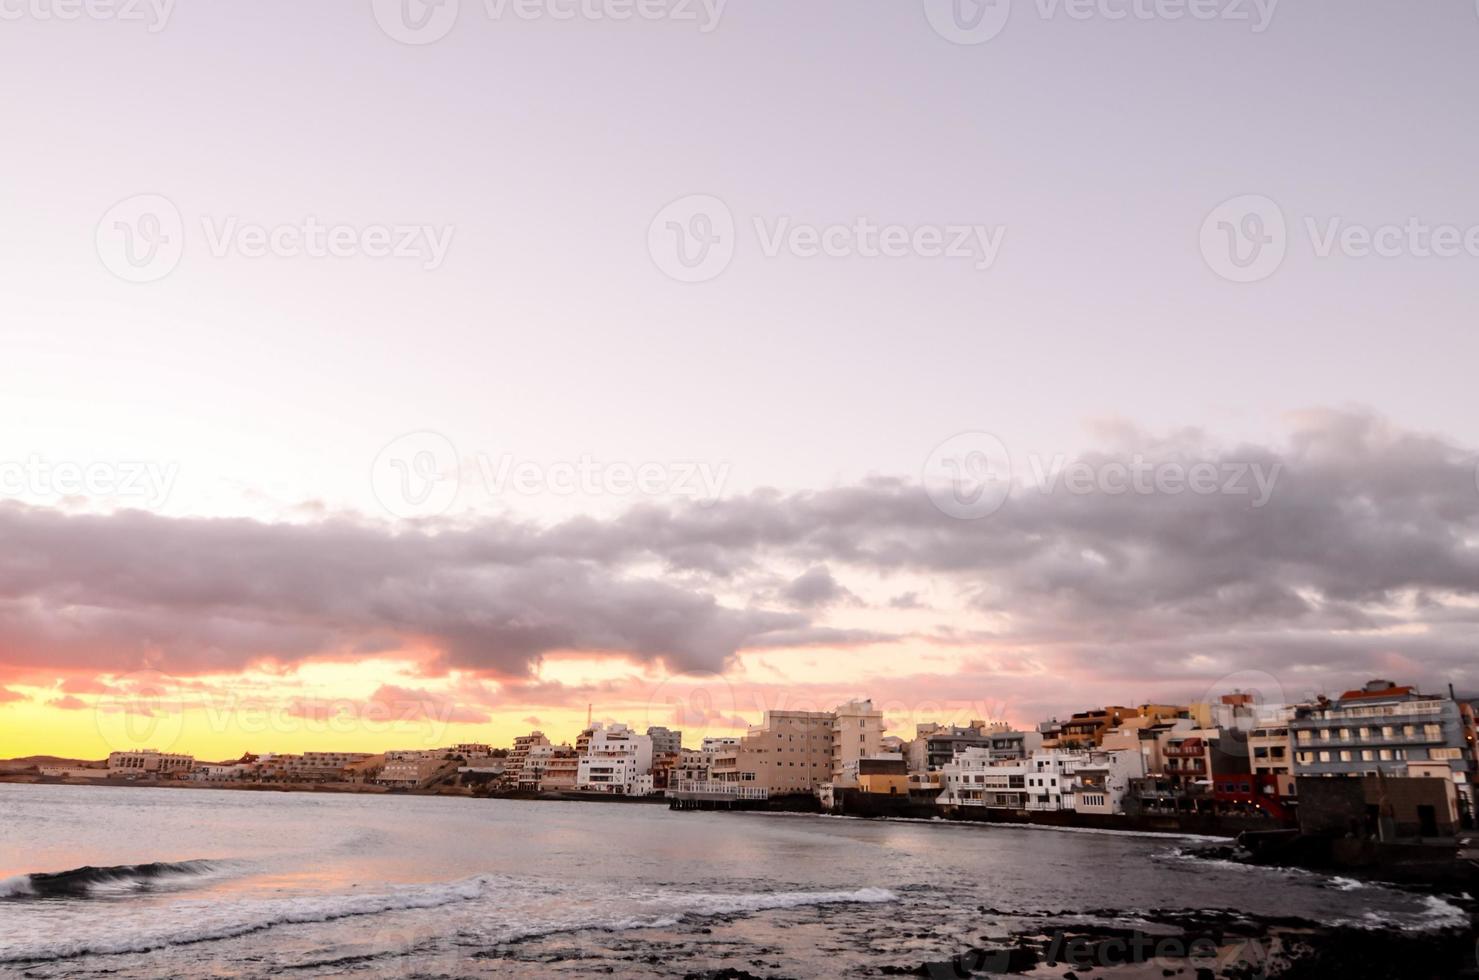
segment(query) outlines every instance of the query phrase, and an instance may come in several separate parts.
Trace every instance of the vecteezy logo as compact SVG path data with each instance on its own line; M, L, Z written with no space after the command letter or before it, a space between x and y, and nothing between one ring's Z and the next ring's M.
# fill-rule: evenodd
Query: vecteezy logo
M646 726L670 727L683 733L685 743L695 745L716 731L728 729L739 712L733 687L722 675L715 673L690 676L677 675L666 678L652 691L646 706Z
M937 34L953 43L964 45L981 44L994 38L1005 29L1011 12L1011 0L924 0L926 17Z
M648 248L654 262L663 273L680 282L695 283L710 281L724 272L735 255L736 239L734 218L728 206L718 198L710 195L689 195L667 205L654 218L648 230Z
M1206 217L1201 228L1200 247L1205 260L1212 271L1227 280L1242 283L1256 282L1269 277L1281 266L1287 251L1287 229L1283 213L1277 203L1262 195L1242 195L1223 202Z
M178 208L166 196L143 193L121 201L107 211L97 225L95 239L98 255L106 268L121 279L134 283L149 283L164 278L178 265L184 250L184 223Z
M108 685L108 691L94 704L94 718L100 735L112 752L151 747L161 752L169 751L181 739L184 723L184 706L174 691L176 686L170 678L157 670L140 670L117 678Z
M446 36L457 23L461 0L372 0L374 15L383 32L394 40L409 45L422 45L432 43Z
M434 432L422 431L401 436L383 448L372 465L372 489L379 502L392 515L402 518L431 517L445 513L456 500L460 484L460 464L456 448L446 436Z
M935 448L926 461L923 480L927 494L938 509L951 517L968 520L980 519L996 512L1006 501L1011 491L1012 473L1010 455L1000 439L986 432L965 432L952 437Z

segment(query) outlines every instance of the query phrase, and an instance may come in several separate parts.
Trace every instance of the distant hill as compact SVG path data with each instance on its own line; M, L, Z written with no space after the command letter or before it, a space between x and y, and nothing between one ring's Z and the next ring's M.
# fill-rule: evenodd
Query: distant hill
M0 760L0 771L11 770L22 770L42 766L69 766L106 768L106 761L72 759L45 755L37 755L7 760Z

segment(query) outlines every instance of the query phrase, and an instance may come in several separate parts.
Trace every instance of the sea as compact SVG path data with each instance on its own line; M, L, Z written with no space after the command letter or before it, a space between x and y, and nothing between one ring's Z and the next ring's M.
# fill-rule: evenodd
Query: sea
M0 784L0 975L42 978L223 977L837 977L901 975L1051 917L1130 929L1155 927L1151 909L1216 910L1416 933L1464 923L1466 914L1444 899L1332 876L1206 860L1187 853L1206 840L1140 834L764 813L675 812L658 805L498 800L423 796Z

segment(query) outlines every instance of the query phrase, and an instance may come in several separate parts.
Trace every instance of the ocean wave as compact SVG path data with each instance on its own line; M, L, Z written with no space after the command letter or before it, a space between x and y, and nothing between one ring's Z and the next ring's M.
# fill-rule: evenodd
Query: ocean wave
M859 821L869 823L910 823L949 827L1021 830L1159 839L1182 839L1222 843L1228 843L1232 838L1175 831L1158 831L1068 826L1044 824L993 822L983 820L949 819L940 816L928 817L869 817L845 814L792 812L786 811L743 811L745 816L783 817Z
M1406 932L1435 932L1467 927L1471 920L1467 911L1439 896L1427 895L1422 897L1422 910L1417 913L1367 911L1357 918L1336 920L1333 925L1376 930L1395 929Z
M37 872L0 880L0 899L59 897L87 897L101 890L136 890L144 888L161 879L207 874L218 869L218 863L205 860L193 860L181 862L152 862L143 864L103 867L85 866L61 872Z
M50 961L93 955L145 953L169 947L232 939L280 926L325 923L347 918L436 908L488 898L513 899L525 893L527 883L499 876L482 875L456 882L403 887L382 894L321 896L183 909L192 924L181 929L13 947L0 946L0 964ZM614 903L569 908L565 913L543 920L532 918L523 922L504 922L490 941L498 944L550 934L594 929L612 931L669 927L688 919L752 913L766 910L849 903L878 903L896 901L898 896L885 888L863 888L849 891L728 893L690 893L679 890L656 892ZM508 902L493 903L504 909Z
M377 895L343 895L277 900L231 906L215 904L175 909L191 914L192 927L162 932L120 935L104 940L83 939L30 947L0 947L0 964L64 959L87 955L141 953L165 948L239 937L281 925L329 922L344 918L396 911L433 908L482 897L492 876L480 876L462 881L438 886L417 886Z

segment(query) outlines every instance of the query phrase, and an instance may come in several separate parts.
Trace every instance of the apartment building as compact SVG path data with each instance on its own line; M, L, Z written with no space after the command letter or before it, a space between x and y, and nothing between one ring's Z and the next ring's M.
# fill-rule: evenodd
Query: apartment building
M538 788L540 792L567 792L575 789L578 781L579 765L579 756L576 750L568 745L552 747L551 753L545 762Z
M830 780L838 787L856 784L848 779L854 779L859 759L881 755L883 750L883 712L874 709L871 700L848 701L832 711L831 766Z
M539 730L526 735L516 737L504 765L504 780L507 784L515 786L519 783L525 763L531 750L537 746L550 746L550 740Z
M746 795L757 796L813 792L832 777L834 714L830 712L766 711L759 726L754 726L734 744L716 745L711 772L712 791L746 791Z
M338 781L344 778L345 771L349 766L373 757L370 753L305 751L286 767L289 774L300 781L311 782L325 782Z
M1267 782L1275 787L1276 796L1285 798L1295 796L1294 747L1290 725L1294 712L1293 707L1262 714L1248 734L1248 743L1251 771L1259 783Z
M1137 749L1118 751L1090 751L1086 760L1074 768L1066 799L1066 807L1081 813L1112 814L1124 812L1124 802L1136 780L1145 777L1144 758Z
M922 754L925 771L937 771L966 748L990 746L995 740L1005 736L990 736L982 734L978 729L953 726L938 726L935 731L925 734L922 738ZM920 756L916 750L915 757Z
M1410 775L1445 776L1455 785L1466 809L1473 813L1471 732L1459 703L1452 698L1421 694L1409 686L1398 686L1387 680L1373 680L1360 689L1345 692L1335 701L1322 700L1312 705L1297 708L1289 726L1293 740L1295 777L1373 775L1402 776Z
M994 761L1010 761L1024 759L1043 747L1043 736L1038 731L1004 731L998 730L990 733L986 747L989 751L989 757Z
M107 763L109 777L158 778L169 778L190 773L196 764L192 755L163 752L151 749L110 752Z
M401 789L416 789L428 785L444 774L449 774L456 769L456 763L448 760L448 752L444 749L431 750L391 750L386 752L383 764L375 780L378 784Z
M586 754L578 758L576 789L583 791L635 796L651 794L653 788L652 773L653 752L651 737L633 731L623 724L617 724L610 727L598 726L593 730Z
M541 744L533 744L526 746L521 758L518 773L511 775L505 770L505 780L515 789L527 792L536 792L541 791L547 768L558 750L568 750L573 754L573 750L568 746L556 746L546 741Z
M1074 797L1073 776L1077 768L1090 762L1090 752L1069 749L1051 748L1040 749L1028 758L1009 762L993 762L987 748L969 748L941 771L942 792L936 801L941 805L994 807L1019 810L1042 811L1071 809Z
M1106 707L1073 714L1068 721L1058 724L1056 731L1046 744L1050 747L1066 749L1097 747L1105 733L1121 726L1127 720L1139 716L1139 709L1125 706L1106 706Z
M646 729L647 736L652 740L653 752L655 756L664 755L678 755L682 748L682 731L674 731L662 726L651 726Z

